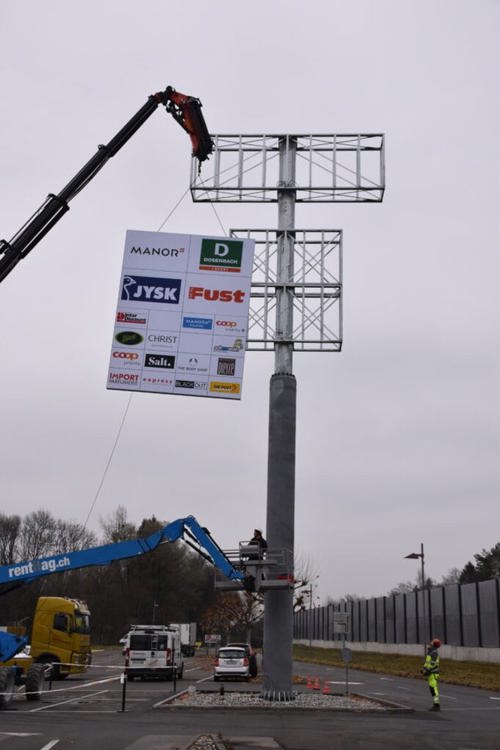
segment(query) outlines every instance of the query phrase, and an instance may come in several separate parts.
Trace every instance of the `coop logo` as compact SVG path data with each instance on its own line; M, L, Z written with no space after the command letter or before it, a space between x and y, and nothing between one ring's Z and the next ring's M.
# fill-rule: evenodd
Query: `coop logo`
M224 376L234 376L235 372L236 360L233 358L218 358L217 369L217 374Z
M139 375L130 373L114 372L113 371L109 373L109 382L115 384L137 384L139 379Z
M223 240L203 239L202 241L199 270L211 271L240 272L241 268L243 247L243 242L235 240Z
M212 381L209 388L210 392L218 393L239 394L241 389L239 383L232 383Z
M129 251L130 255L138 254L138 255L170 257L177 257L185 252L185 248L162 248L133 246Z
M219 320L216 322L216 326L220 327L229 328L233 328L237 326L237 325L236 321Z
M207 386L207 383L202 381L184 380L175 380L175 387L178 388L193 390L206 390Z
M145 357L144 366L147 367L152 368L173 369L175 364L175 356L171 355L165 355L150 353L146 353Z
M188 316L183 317L183 327L186 328L200 330L212 330L213 323L212 319Z
M115 341L122 345L127 346L135 346L140 344L144 341L144 337L140 333L133 331L121 331L115 335Z
M147 323L147 318L143 314L126 312L119 311L117 314L116 321L123 324L138 324L143 325Z
M113 354L113 358L132 361L136 361L139 357L140 356L136 353L132 352L118 351L114 351Z
M189 288L189 294L188 292L189 299L194 300L200 298L209 301L230 302L243 303L246 293L241 290L230 290L206 289L202 287L192 287Z
M173 304L178 304L180 299L181 279L175 279L126 275L123 279L121 295L121 299L131 302L149 302Z

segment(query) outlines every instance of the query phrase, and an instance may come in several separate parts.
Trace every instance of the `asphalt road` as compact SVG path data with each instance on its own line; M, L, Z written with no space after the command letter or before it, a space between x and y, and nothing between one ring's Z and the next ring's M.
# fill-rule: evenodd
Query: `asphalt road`
M44 694L40 702L27 702L20 693L9 710L0 713L0 750L140 750L171 750L183 747L200 734L221 732L224 738L232 738L234 750L283 748L289 750L425 750L500 750L500 695L476 689L442 685L442 710L439 714L429 713L430 699L425 681L370 674L350 669L349 679L352 692L409 706L414 712L371 714L329 712L306 712L293 709L245 710L166 709L158 705L174 692L172 682L132 682L126 684L126 710L122 711L123 687L120 681L122 658L119 651L105 651L94 654L95 665L88 674L53 683L52 690ZM216 690L207 661L198 658L186 660L185 678L176 684L179 691L191 684ZM332 692L344 692L345 672L339 669L296 663L293 674L320 678L329 682ZM225 689L246 689L246 684L230 683Z

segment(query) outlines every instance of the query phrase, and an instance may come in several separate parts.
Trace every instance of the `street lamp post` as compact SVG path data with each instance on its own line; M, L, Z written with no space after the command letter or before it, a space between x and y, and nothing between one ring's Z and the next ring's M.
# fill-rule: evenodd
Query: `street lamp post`
M425 576L424 553L424 546L421 542L420 549L420 553L413 552L405 556L405 559L421 559L421 575L422 585L423 607L423 630L424 650L424 654L426 654L427 635L427 618L426 595Z

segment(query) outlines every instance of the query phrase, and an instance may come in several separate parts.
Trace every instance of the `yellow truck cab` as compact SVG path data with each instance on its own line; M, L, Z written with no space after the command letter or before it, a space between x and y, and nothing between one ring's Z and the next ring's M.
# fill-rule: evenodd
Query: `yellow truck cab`
M90 612L85 602L65 597L40 597L36 605L31 633L30 646L30 655L35 662L42 663L53 663L53 678L64 679L68 674L84 673L91 661L90 626Z

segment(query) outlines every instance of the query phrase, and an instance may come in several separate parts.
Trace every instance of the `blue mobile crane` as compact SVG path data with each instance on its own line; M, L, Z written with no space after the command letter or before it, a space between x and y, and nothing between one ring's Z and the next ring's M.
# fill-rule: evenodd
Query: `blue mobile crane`
M246 572L244 562L236 568L213 538L207 528L201 526L193 515L170 522L164 527L145 538L138 538L71 552L66 552L32 560L0 566L0 594L3 589L8 590L48 575L87 567L107 565L117 560L122 560L150 553L164 543L173 542L181 539L215 567L238 588L249 591L255 590L255 577ZM26 685L26 696L28 700L40 700L45 667L43 664L32 664L25 672L17 666L2 666L25 648L28 638L7 632L0 631L0 709L8 706L12 699L16 685L24 681Z

